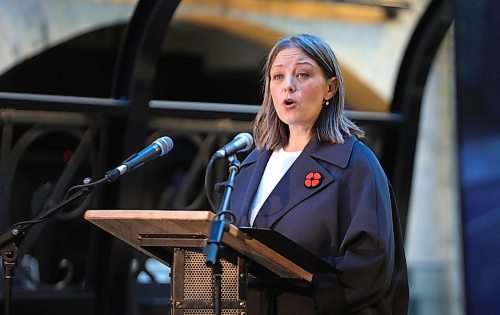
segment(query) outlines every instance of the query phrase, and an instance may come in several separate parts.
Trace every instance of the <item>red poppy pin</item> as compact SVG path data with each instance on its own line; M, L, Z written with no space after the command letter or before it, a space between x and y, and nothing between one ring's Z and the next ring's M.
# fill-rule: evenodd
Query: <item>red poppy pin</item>
M321 182L323 178L321 174L318 172L311 172L307 174L305 178L304 185L308 188L314 188L320 185Z

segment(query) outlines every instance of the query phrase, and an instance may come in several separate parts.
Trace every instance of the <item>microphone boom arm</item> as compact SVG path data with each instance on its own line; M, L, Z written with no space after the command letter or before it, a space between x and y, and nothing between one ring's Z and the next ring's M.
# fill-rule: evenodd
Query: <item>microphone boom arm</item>
M64 199L54 206L30 220L16 223L7 231L0 236L0 254L2 257L2 263L4 271L5 285L5 291L4 302L5 308L4 315L11 315L12 282L14 275L14 269L17 264L18 252L21 243L29 228L36 224L43 222L53 216L64 207L82 196L89 195L97 188L108 182L113 182L120 176L135 169L152 160L169 152L173 147L173 142L169 137L165 136L156 140L150 145L138 153L134 154L126 160L119 166L107 172L103 178L94 182L88 178L84 179L84 184L71 188L68 192L75 188L80 188L77 192Z
M15 223L10 229L0 236L0 253L2 257L2 263L4 271L4 278L5 294L4 315L11 315L12 289L12 283L14 276L14 269L17 264L18 250L24 237L29 229L34 225L45 221L54 215L63 208L75 200L83 196L89 195L91 193L98 187L109 181L106 177L104 179L85 185L79 190L72 195L58 203L47 211L40 214L31 220Z

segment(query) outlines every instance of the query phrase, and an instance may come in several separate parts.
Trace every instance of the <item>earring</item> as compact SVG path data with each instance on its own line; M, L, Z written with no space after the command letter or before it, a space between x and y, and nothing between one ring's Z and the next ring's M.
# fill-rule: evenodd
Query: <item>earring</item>
M329 101L327 99L325 102L325 106L328 106L329 105Z

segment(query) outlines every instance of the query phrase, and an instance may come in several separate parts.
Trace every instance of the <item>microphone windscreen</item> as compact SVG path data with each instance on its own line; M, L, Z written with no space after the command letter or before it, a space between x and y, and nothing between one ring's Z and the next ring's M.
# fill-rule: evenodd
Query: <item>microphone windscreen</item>
M173 147L173 142L171 138L167 136L162 136L164 137L159 138L153 142L159 146L161 150L161 155L163 155L169 152Z

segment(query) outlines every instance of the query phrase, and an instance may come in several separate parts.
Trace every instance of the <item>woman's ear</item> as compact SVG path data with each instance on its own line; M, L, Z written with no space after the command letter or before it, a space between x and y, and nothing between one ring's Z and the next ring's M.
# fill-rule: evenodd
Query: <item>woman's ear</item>
M338 89L338 82L337 77L333 77L329 79L327 79L328 87L327 92L325 96L325 100L329 100L329 99L333 98L336 93Z

